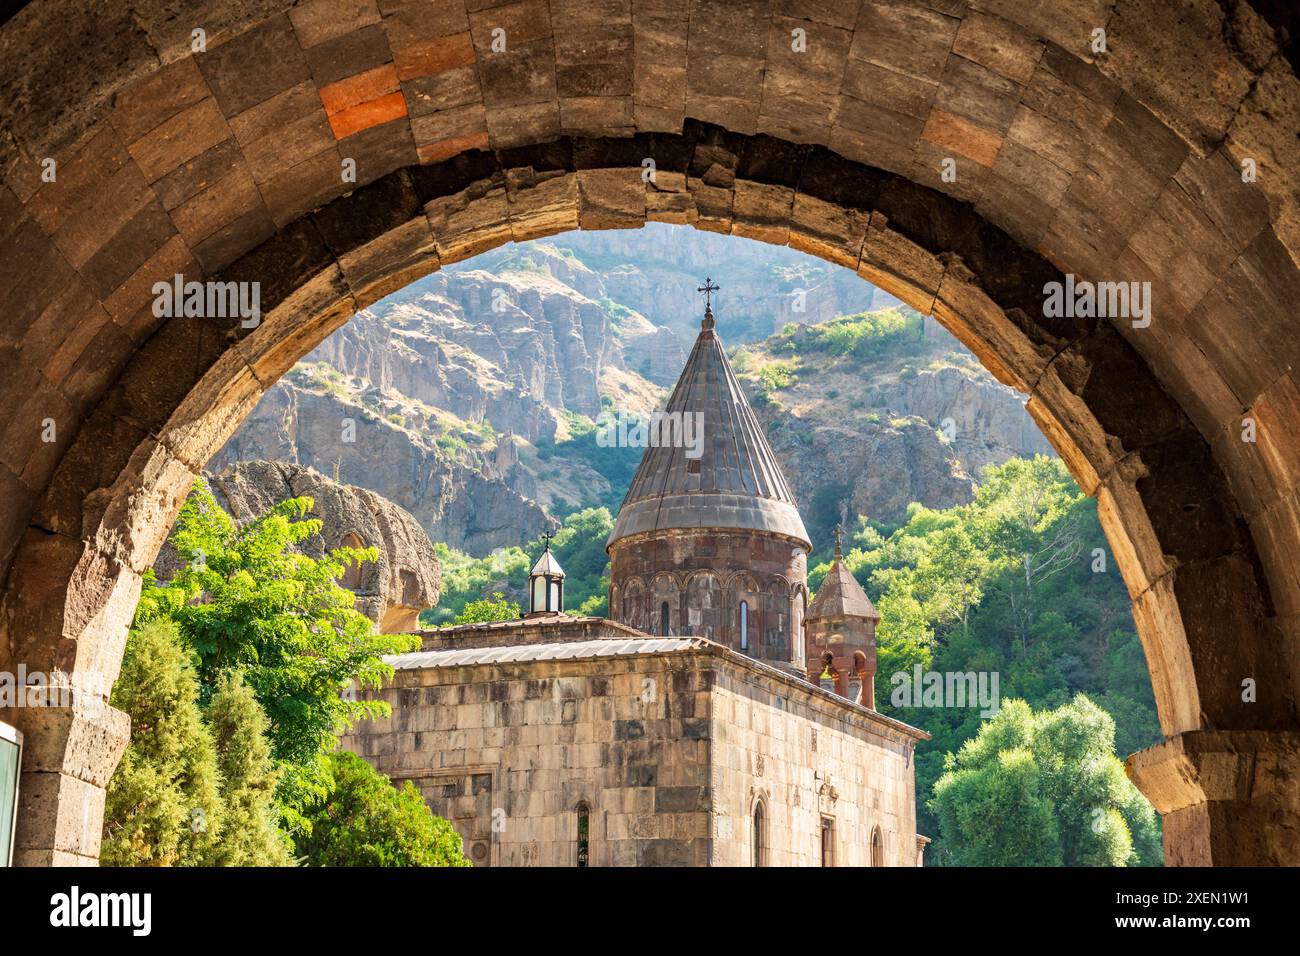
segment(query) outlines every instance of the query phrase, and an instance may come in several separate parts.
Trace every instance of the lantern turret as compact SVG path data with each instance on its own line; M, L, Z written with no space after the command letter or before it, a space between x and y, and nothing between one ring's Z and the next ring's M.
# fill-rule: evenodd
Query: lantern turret
M526 618L558 614L563 611L563 593L565 573L550 549L550 540L552 536L548 533L544 536L546 544L543 552L533 567L529 577L529 609Z

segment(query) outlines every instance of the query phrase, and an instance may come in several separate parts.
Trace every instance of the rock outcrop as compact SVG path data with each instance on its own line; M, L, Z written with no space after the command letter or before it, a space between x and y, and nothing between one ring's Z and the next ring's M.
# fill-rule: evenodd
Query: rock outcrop
M340 484L310 469L280 461L242 461L219 473L206 476L218 502L236 521L247 522L287 498L309 496L313 501L311 516L322 520L321 531L297 545L300 552L317 558L338 547L377 547L378 560L351 567L339 582L357 595L356 608L377 624L383 633L398 633L416 630L419 613L437 604L441 583L441 567L430 539L414 516L384 497L364 488ZM175 567L176 555L168 542L155 565L160 577L165 579Z
M889 523L904 521L908 504L918 501L937 509L969 502L976 485L952 447L939 439L933 427L916 418L873 422L862 418L806 423L789 416L771 417L782 426L768 429L768 439L795 491L795 495L814 538L826 535L846 507L850 522L854 514Z
M1054 450L1025 410L1021 397L1012 389L998 382L981 368L953 365L920 369L915 375L887 382L868 393L868 402L874 407L888 409L900 415L919 418L944 434L965 470L976 477L986 465L1002 463L1011 457L1039 454L1054 455Z
M329 376L326 366L297 371L271 389L209 467L219 470L245 460L266 459L297 464L331 476L338 482L368 487L412 514L430 538L478 554L535 536L555 524L540 505L518 492L508 474L500 475L494 465L497 439L490 427L475 430L429 406L387 396L368 384L350 387Z

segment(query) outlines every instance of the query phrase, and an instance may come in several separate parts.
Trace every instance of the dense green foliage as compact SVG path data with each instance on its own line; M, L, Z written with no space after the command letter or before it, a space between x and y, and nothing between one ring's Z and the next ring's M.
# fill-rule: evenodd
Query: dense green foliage
M472 602L491 601L498 594L505 600L526 608L528 573L545 545L540 537L521 547L501 549L486 557L475 558L440 543L436 547L442 566L442 591L438 606L422 615L420 620L428 626L470 622L461 619ZM550 548L565 571L565 609L573 614L602 615L607 612L608 558L604 550L605 542L613 528L613 519L607 507L586 509L569 515L551 541ZM505 614L505 608L496 607L485 610L491 614ZM503 615L486 619L501 620ZM481 605L473 613L483 612Z
M467 602L451 623L455 625L497 622L519 619L521 610L518 602L506 600L499 590L490 597Z
M973 503L939 511L913 505L903 526L889 530L862 520L846 562L876 604L882 618L878 633L877 705L880 710L928 731L935 738L917 748L917 794L927 794L944 771L944 757L977 734L983 721L979 708L899 706L892 702L895 674L909 674L917 664L925 671L998 673L1001 698L1020 697L1036 709L1061 707L1081 691L1116 720L1115 745L1125 755L1160 739L1154 701L1127 594L1107 547L1092 500L1083 496L1059 460L1039 456L1032 460L1014 459L985 472ZM938 837L937 820L918 799L918 830ZM949 849L940 837L928 858L941 863L949 859ZM809 586L819 586L829 562L812 569Z
M288 843L276 828L273 798L277 776L263 733L267 719L238 674L227 674L212 695L206 716L199 705L199 685L195 670L171 621L154 621L131 632L111 703L131 716L132 739L107 789L101 862L111 866L282 865L289 863Z
M289 841L277 825L275 797L279 777L267 734L269 722L253 691L238 672L228 671L219 677L206 712L216 748L223 813L222 833L209 862L218 866L280 865L288 862Z
M169 538L181 565L166 584L147 572L131 638L139 664L118 682L122 709L141 716L135 727L162 726L151 735L132 734L137 753L119 771L122 798L110 819L121 829L120 843L136 862L198 862L231 866L266 860L291 838L308 862L343 862L348 849L312 832L313 816L335 799L338 735L359 719L390 714L386 702L359 698L357 689L377 688L394 672L381 655L415 650L421 644L417 635L383 635L355 607L355 595L337 583L350 565L378 557L374 549L340 548L316 560L294 549L321 530L321 521L306 517L314 505L310 498L288 499L241 526L220 508L207 485L200 480L185 503ZM383 817L393 825L414 828L384 837L397 843L418 839L437 822L421 801L425 820L411 809ZM199 813L206 823L192 834L177 833L177 813ZM240 831L217 844L205 843L225 822ZM175 651L157 635L174 634ZM377 829L366 840L381 840Z
M1031 865L1046 866L1073 865L1096 866L1158 865L1163 851L1154 811L1129 780L1114 752L1114 721L1082 693L1070 702L1053 710L1036 713L1022 700L1005 701L999 713L981 726L979 733L946 759L944 775L934 785L932 805L950 864L975 866Z
M393 672L380 656L418 649L417 636L378 634L371 621L355 609L355 595L337 583L350 564L377 559L376 549L338 548L317 561L292 549L320 531L321 521L305 517L314 505L310 498L285 499L254 520L239 525L219 507L207 485L200 480L183 506L170 538L182 565L165 585L148 572L135 619L141 623L160 618L172 620L196 656L202 701L211 693L223 672L240 668L270 719L269 734L276 759L302 765L333 749L336 736L356 719L387 715L384 703L341 694L346 687L377 688Z
M308 835L298 840L298 849L312 866L470 866L463 853L462 838L447 821L430 813L420 792L409 779L398 788L357 755L342 750L328 757L329 784L328 797L310 802L304 812L310 825Z
M851 356L867 360L918 354L926 349L923 333L923 317L913 309L903 306L843 316L815 325L789 324L776 336L769 340L772 350L778 353L824 353L836 356Z

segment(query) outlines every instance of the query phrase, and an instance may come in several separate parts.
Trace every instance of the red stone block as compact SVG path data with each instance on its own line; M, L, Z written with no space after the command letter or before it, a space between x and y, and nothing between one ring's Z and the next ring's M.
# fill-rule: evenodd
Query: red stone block
M320 97L327 113L332 115L398 91L400 87L394 64L385 64L380 66L324 87L320 91Z

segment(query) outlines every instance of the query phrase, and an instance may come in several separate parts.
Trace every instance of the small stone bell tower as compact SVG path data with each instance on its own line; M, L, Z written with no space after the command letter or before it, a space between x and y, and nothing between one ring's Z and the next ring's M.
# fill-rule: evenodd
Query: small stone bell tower
M834 561L807 612L807 677L812 682L828 681L834 692L874 710L874 678L877 665L875 632L881 616L842 560L842 528L837 527Z

